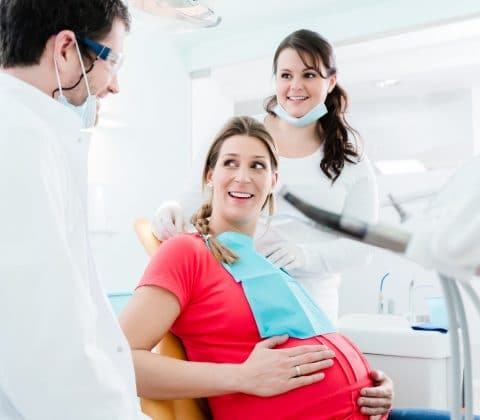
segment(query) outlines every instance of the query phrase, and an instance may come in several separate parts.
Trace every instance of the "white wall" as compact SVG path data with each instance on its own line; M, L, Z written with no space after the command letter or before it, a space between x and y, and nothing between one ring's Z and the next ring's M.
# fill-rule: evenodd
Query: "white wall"
M365 141L368 153L371 159L400 159L410 157L422 157L423 161L432 159L439 163L446 158L451 162L464 159L473 152L471 91L465 90L432 94L424 94L420 93L416 96L396 96L396 86L390 88L392 92L390 98L378 99L370 101L364 99L356 102L354 96L349 115L353 126L358 129ZM372 91L378 88L372 86Z
M199 77L192 80L192 153L195 160L199 160L203 162L207 149L217 132L234 113L234 105L233 101L223 94L218 84L209 74L205 77Z
M147 262L146 255L134 235L133 222L138 216L151 216L160 202L175 195L184 178L190 163L191 141L191 85L189 76L178 54L166 36L159 30L135 22L136 26L128 38L126 48L126 62L120 73L121 93L104 104L108 110L104 120L115 120L119 127L98 127L93 137L89 165L89 183L103 186L105 199L104 206L107 223L102 232L91 232L92 242L98 270L105 287L108 291L132 289L138 282Z
M388 99L371 102L366 101L353 104L351 116L352 125L360 131L367 145L367 151L371 159L397 159L420 156L438 169L421 173L397 175L379 175L378 179L381 202L387 203L386 194L390 192L399 197L404 197L413 192L439 189L453 172L451 165L466 159L474 154L476 141L474 133L475 123L480 116L469 91L461 91L454 93L423 97ZM377 311L380 280L385 273L391 273L384 283L384 301L391 299L394 303L394 312L398 314L407 314L409 301L409 285L412 280L432 283L433 288L418 289L414 301L418 313L427 313L427 308L423 298L442 294L436 274L391 253L381 250L376 250L371 265L361 269L352 269L344 274L340 292L340 314L351 313L373 313ZM480 354L480 334L475 326L480 321L470 302L466 301L466 308L470 317L473 348L473 354ZM383 205L379 217L382 222L399 224L399 219L392 207ZM428 198L405 204L406 210L413 214L419 214L428 204ZM480 378L480 366L474 362L474 376Z

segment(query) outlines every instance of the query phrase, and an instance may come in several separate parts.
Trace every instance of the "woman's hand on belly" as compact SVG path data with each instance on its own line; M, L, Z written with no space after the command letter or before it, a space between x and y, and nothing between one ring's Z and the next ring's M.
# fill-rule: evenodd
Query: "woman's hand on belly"
M333 365L334 352L324 345L305 345L280 349L275 349L276 346L283 344L288 340L288 335L272 337L258 343L243 364L239 365L239 375L238 379L239 389L242 393L265 397L281 394L294 389L321 381L325 375L321 371Z
M375 385L374 387L364 388L361 391L361 396L358 400L358 404L361 408L362 414L370 415L370 420L376 420L380 418L391 410L393 402L394 390L393 381L381 371L373 370L370 375Z

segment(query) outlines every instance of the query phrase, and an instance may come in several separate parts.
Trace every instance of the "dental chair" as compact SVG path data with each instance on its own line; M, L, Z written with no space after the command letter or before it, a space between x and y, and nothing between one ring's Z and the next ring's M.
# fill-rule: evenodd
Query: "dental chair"
M212 419L206 399L161 400L154 400L141 398L141 403L142 411L154 420L210 420ZM137 236L147 253L151 256L156 252L161 243L152 233L151 225L150 221L144 218L140 218L135 223L135 229ZM162 355L179 359L186 360L185 352L181 342L175 335L169 332L160 342L155 348L154 352Z

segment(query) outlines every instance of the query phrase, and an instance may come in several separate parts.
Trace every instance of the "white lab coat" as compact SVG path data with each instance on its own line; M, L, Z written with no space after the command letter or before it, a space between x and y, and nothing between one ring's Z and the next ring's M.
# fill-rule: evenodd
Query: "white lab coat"
M0 73L0 113L1 117L0 160L0 419L57 420L126 420L147 418L140 413L129 346L115 318L96 275L88 242L86 219L87 141L80 139L80 120L74 113L33 87L5 74Z

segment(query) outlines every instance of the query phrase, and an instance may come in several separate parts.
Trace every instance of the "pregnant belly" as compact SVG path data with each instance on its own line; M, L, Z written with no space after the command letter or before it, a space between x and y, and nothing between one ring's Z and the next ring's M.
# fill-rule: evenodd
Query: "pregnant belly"
M210 399L210 404L215 420L248 420L267 419L278 420L359 419L368 419L368 416L361 416L357 402L360 389L372 385L369 375L370 369L367 361L358 348L345 337L336 333L332 333L321 336L303 340L297 339L291 339L277 348L283 348L309 344L324 344L335 352L334 365L324 371L326 377L320 382L302 387L274 397L259 397L243 394L232 394Z

